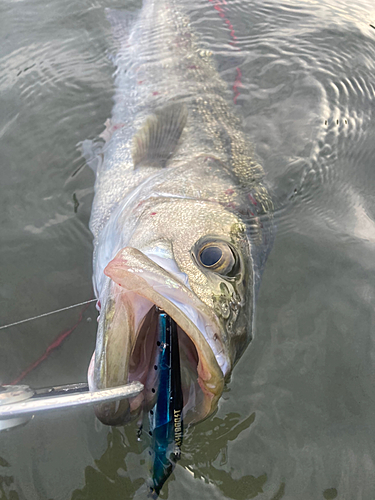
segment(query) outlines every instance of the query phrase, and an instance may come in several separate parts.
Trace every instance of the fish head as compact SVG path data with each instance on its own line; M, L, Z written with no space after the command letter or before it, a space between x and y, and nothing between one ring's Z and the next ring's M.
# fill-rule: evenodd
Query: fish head
M169 299L179 306L180 312L192 320L213 352L224 378L228 376L251 336L249 329L253 306L253 289L251 248L246 225L239 216L217 202L192 199L161 199L159 203L151 202L149 209L145 208L139 225L130 242L131 246L138 249L146 256L165 271L165 281L173 279L188 292L191 300L177 294Z
M163 197L146 201L127 246L118 251L105 268L106 282L100 297L101 303L96 349L89 370L89 382L92 389L110 388L138 380L144 384L144 391L133 399L101 404L95 408L99 419L109 425L122 424L137 417L142 410L149 411L155 403L157 387L157 370L158 350L157 322L158 307L174 319L178 326L183 397L184 401L183 417L185 422L198 422L215 411L221 394L235 364L251 339L254 295L251 245L246 226L239 215L214 201Z

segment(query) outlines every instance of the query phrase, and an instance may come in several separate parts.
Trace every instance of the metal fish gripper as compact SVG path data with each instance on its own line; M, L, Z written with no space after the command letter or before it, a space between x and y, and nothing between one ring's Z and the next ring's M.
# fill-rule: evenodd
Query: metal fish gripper
M39 413L51 410L60 410L80 406L91 405L104 402L109 402L132 397L140 393L144 387L140 382L133 382L122 386L94 391L90 391L87 383L80 383L48 387L33 390L28 385L17 385L19 386L8 385L0 386L0 431L26 423Z

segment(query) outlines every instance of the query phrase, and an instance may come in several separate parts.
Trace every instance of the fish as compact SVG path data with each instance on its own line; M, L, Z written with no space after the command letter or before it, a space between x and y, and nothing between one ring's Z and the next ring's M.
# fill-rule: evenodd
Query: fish
M114 106L101 138L103 142L83 141L82 148L87 162L96 173L95 190L89 226L93 235L93 284L99 312L96 345L88 370L89 390L115 387L137 380L144 384L144 390L134 398L95 405L95 414L105 425L117 426L139 419L157 405L157 363L160 352L157 348L159 308L177 324L183 405L181 416L185 426L197 423L213 414L236 364L253 338L256 300L265 264L274 240L273 203L263 168L256 159L227 85L218 72L212 52L204 47L190 20L188 6L181 0L145 0L138 12L106 11L116 40Z

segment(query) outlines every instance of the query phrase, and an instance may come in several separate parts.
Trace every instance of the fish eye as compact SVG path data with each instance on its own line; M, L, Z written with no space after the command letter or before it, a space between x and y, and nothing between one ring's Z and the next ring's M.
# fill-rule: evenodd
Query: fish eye
M217 273L225 275L229 274L235 266L236 261L234 253L230 246L224 242L207 242L201 247L197 253L198 262L206 269L214 271Z
M200 260L202 264L206 267L211 267L216 265L221 259L223 255L222 249L218 246L208 246L204 247L200 253Z

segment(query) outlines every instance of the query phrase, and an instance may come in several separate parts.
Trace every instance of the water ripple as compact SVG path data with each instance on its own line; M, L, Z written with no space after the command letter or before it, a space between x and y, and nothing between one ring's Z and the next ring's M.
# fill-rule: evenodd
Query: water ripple
M246 123L276 192L276 215L280 231L290 230L294 223L290 221L292 211L298 206L309 211L314 219L329 220L330 202L340 207L340 198L346 199L346 211L355 213L358 174L348 162L348 158L368 160L366 139L373 122L375 91L372 75L375 71L375 51L374 36L368 25L369 3L357 8L346 2L332 4L301 2L284 2L276 6L273 2L236 2L230 4L228 11L234 26L242 26L242 19L248 19L252 29L241 29L237 45L244 77L238 100L246 117ZM335 214L338 227L342 222L339 214Z

